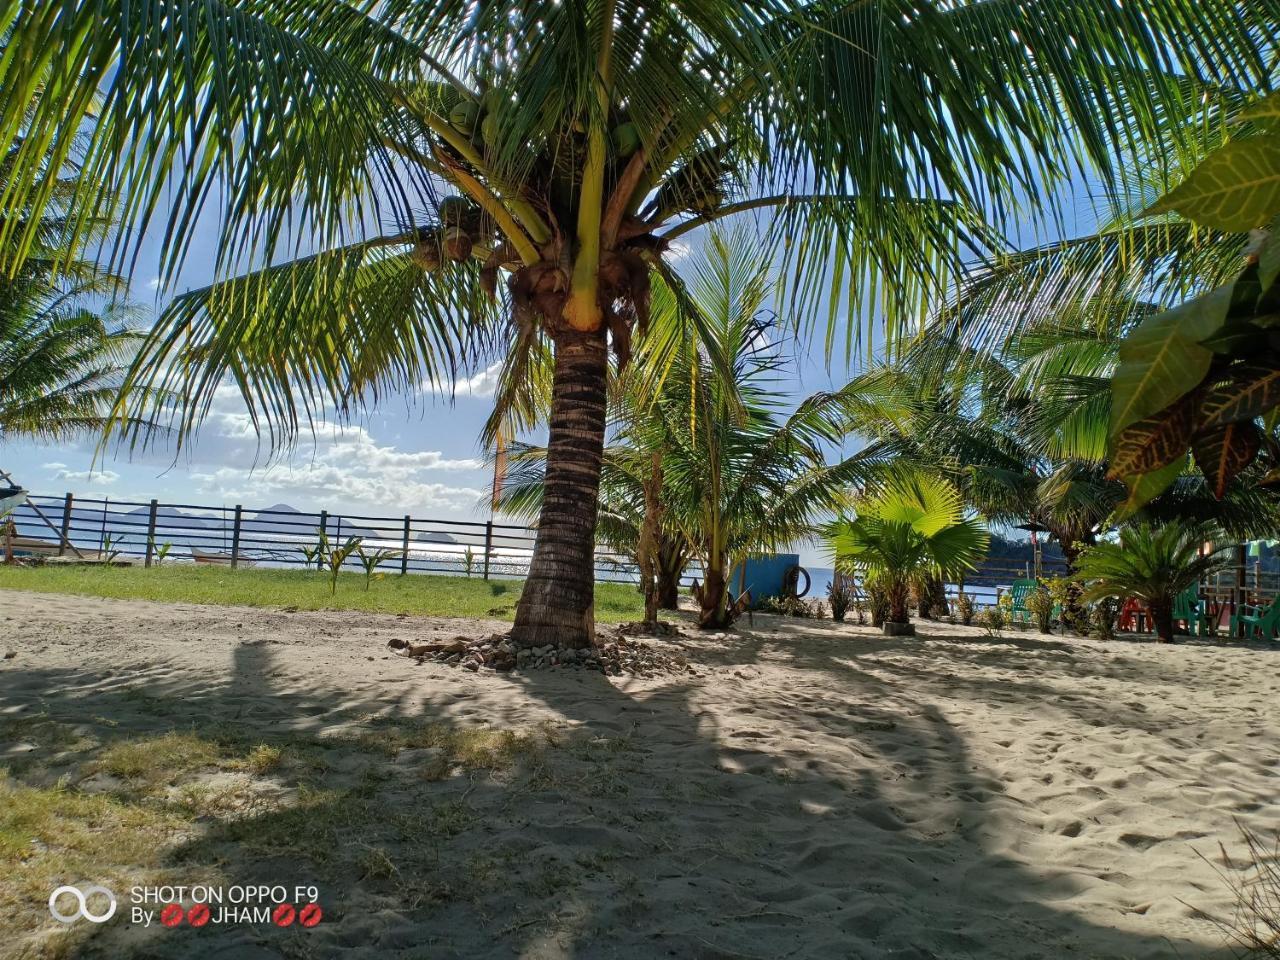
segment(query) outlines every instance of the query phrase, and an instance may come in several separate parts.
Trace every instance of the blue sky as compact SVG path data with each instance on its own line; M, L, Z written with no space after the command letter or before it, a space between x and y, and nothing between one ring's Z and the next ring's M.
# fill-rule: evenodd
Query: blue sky
M69 444L7 443L0 451L0 465L34 493L144 502L154 497L164 502L220 507L242 504L251 509L284 502L300 509L363 515L475 520L489 517L485 499L493 478L476 439L491 408L497 365L469 372L455 384L452 398L433 384L388 397L367 417L345 425L332 420L319 423L314 439L304 438L290 456L272 459L258 441L242 401L234 387L222 387L194 443L176 459L170 450L140 454L118 451L95 460L95 437ZM811 346L797 342L788 388L795 398L843 384L851 374L842 354L828 366L820 341ZM200 286L212 279L217 230L211 225L197 229L178 290ZM160 254L156 242L145 242L132 283L132 299L152 314L164 305L154 270ZM701 238L695 233L675 253L677 260L696 255ZM802 547L807 563L823 565L821 550Z

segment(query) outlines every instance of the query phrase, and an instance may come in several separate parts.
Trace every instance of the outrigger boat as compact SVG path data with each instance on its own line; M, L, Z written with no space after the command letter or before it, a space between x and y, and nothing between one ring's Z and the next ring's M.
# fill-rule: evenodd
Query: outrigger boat
M17 486L7 485L0 488L0 516L5 514L26 502L28 495L28 490Z
M233 559L231 554L205 550L192 545L190 549L192 559L198 564L230 565ZM237 562L243 566L254 566L257 561L240 557Z

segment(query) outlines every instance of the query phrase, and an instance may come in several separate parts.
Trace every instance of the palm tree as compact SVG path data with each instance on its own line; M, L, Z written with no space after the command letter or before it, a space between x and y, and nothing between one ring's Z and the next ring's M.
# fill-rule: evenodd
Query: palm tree
M924 587L931 578L952 579L975 567L985 557L990 538L981 520L967 515L961 492L945 478L914 469L897 469L881 489L859 501L855 517L835 522L827 532L838 571L861 576L867 584L879 588L887 597L889 609L884 632L897 635L910 633L908 606L912 586Z
M1229 563L1225 552L1231 544L1212 545L1213 535L1201 527L1173 523L1160 527L1142 522L1121 529L1118 541L1104 541L1090 548L1080 559L1077 577L1085 586L1084 599L1092 601L1108 598L1135 597L1146 604L1160 642L1173 642L1173 611L1178 595Z
M582 646L593 637L592 556L605 421L607 342L625 359L633 332L644 333L652 275L668 273L671 244L703 224L750 209L770 214L770 229L791 239L780 270L806 317L830 279L835 307L853 281L852 308L878 300L892 318L912 316L979 238L983 213L1002 219L1083 166L1113 180L1116 153L1151 136L1182 95L1178 74L1255 78L1264 72L1273 11L1228 0L1145 0L1092 5L1069 0L798 2L794 0L575 0L494 4L415 0L157 0L143 7L121 0L53 4L12 0L6 19L10 55L0 58L0 134L20 146L16 176L38 196L45 150L64 160L87 132L88 188L78 196L77 217L94 218L106 203L120 202L128 238L140 238L167 204L160 276L171 282L181 268L196 218L219 197L219 276L232 278L177 298L156 324L125 386L173 388L179 432L194 430L218 385L233 381L274 444L287 444L320 408L355 411L395 388L444 378L488 349L505 352L515 379L536 344L550 342L555 355L545 497L533 561L513 630L516 643ZM20 259L31 234L9 224ZM491 302L503 273L508 280L501 305ZM125 259L138 240L124 239L115 252ZM49 91L29 113L32 90Z
M1035 524L1060 544L1070 576L1080 555L1117 521L1127 496L1123 483L1108 478L1107 434L1111 407L1111 378L1124 335L1154 308L1146 303L1118 303L1105 316L1094 303L1075 310L1069 301L1055 314L1045 315L1021 328L1013 324L998 337L965 348L936 327L908 352L901 362L873 370L849 384L844 401L856 411L861 431L871 440L866 459L917 464L949 476L972 507L994 522L1009 526ZM1249 538L1267 535L1280 521L1280 500L1252 482L1239 482L1219 501L1200 476L1187 472L1168 491L1140 509L1139 520L1209 519L1230 536ZM1064 621L1080 631L1087 626L1078 586L1069 587Z
M17 226L34 230L31 247L19 263L11 247L1 259L16 266L12 274L0 275L0 442L20 436L54 443L78 435L100 433L108 426L124 373L141 337L130 325L134 312L122 299L127 287L122 279L98 268L84 256L85 244L101 236L98 230L77 237L68 227L64 204L76 188L74 167L65 176L49 175L58 186L42 208L28 202L16 211ZM12 170L21 147L14 143L0 160L0 192L12 187ZM5 217L0 233L13 224Z
M730 601L729 572L751 554L772 550L815 533L816 518L842 504L846 484L862 476L860 457L829 465L824 454L844 430L845 410L836 395L814 394L787 412L777 389L785 364L779 336L781 322L764 310L775 290L768 271L772 255L744 230L711 233L703 255L689 263L678 289L662 281L655 287L653 329L630 368L617 381L612 408L615 433L604 452L600 503L602 536L608 542L635 554L645 586L650 618L664 599L658 585L670 588L689 559L701 566L699 625L709 628L727 627L737 615ZM529 516L539 505L546 487L540 470L546 451L524 447L514 456L515 472L502 507Z

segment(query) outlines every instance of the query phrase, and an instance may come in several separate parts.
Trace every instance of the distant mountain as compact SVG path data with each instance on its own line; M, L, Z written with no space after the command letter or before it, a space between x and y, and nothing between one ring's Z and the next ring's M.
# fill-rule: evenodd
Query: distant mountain
M242 519L242 531L258 534L279 534L312 537L320 526L321 516L319 512L302 511L286 503L280 503L253 511L247 511ZM331 537L339 536L344 540L349 537L368 539L389 538L389 533L382 533L354 524L336 514L328 514L326 529Z
M220 517L216 524L199 515L187 512L177 508L168 506L157 506L157 526L178 526L194 528L207 528L221 525ZM147 506L128 511L128 515L147 518L151 509Z
M415 535L414 540L418 542L427 542L456 544L458 541L449 534L440 532L423 532Z

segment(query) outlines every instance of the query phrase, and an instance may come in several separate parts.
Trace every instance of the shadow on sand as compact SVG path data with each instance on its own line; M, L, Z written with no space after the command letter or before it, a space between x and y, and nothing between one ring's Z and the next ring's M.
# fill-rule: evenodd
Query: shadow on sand
M743 695L736 711L711 713L703 702L705 676L662 683L610 682L599 675L545 670L488 678L482 703L450 687L458 673L428 681L410 674L397 690L317 676L308 687L272 685L281 665L271 645L242 643L226 676L190 677L174 662L112 672L8 669L0 710L42 712L53 722L93 731L98 744L56 766L16 770L14 779L44 786L57 772L83 767L113 742L178 729L206 737L281 744L288 762L273 778L282 792L261 811L199 820L194 836L164 839L160 870L167 882L275 883L319 886L326 919L312 930L246 924L143 929L117 921L81 933L73 956L116 960L368 957L687 958L1086 958L1225 957L1096 923L1054 905L1079 891L1079 878L1064 864L1029 865L1011 854L1007 815L1018 802L971 756L964 739L928 697L945 686L949 696L1003 697L1033 708L1061 691L1022 676L996 685L965 684L944 658L927 670L917 661L862 666L867 655L892 649L891 641L865 640L790 648L783 642L746 637L698 651L720 683L738 683ZM379 752L379 743L432 724L451 730L508 724L502 703L516 716L544 716L547 722L503 769L434 768L432 751ZM795 688L764 704L753 696L749 670L764 657L781 661L798 676ZM1087 721L1129 723L1114 705L1082 699L1060 706ZM858 684L850 701L803 680L815 670ZM1059 641L1003 640L1031 658L1062 655ZM778 740L767 719L780 715L793 738ZM951 654L960 659L987 656L976 642Z

